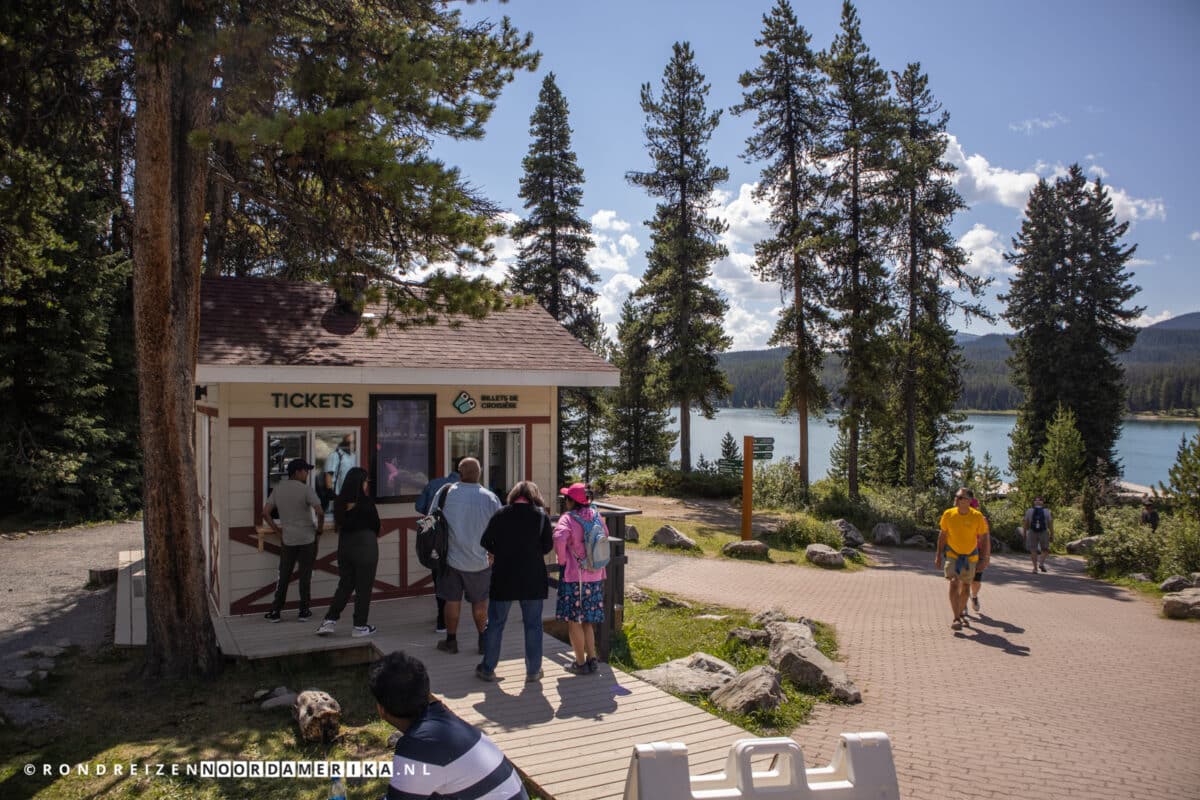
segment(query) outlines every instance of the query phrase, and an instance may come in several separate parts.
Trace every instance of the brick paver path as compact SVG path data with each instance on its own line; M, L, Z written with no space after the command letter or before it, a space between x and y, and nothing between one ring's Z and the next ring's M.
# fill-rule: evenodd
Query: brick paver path
M1077 798L1085 800L1126 800L1130 798L1200 798L1200 624L1162 619L1158 604L1085 576L1079 560L1051 558L1049 574L1032 575L1024 557L996 556L985 575L981 615L972 614L972 628L958 635L951 631L946 582L933 568L933 552L874 550L880 566L853 574L713 559L646 557L658 569L637 569L638 551L631 551L631 572L642 586L698 600L756 610L773 606L835 624L846 669L863 691L864 703L852 706L820 705L810 722L794 732L810 767L827 764L840 733L879 730L890 735L904 798Z

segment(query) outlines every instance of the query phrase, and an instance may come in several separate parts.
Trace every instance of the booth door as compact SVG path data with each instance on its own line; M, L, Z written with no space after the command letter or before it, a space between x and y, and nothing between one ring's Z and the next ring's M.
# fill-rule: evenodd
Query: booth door
M503 499L515 483L526 478L523 472L524 459L522 450L526 446L523 428L489 427L478 428L456 427L447 429L447 464L452 465L462 457L474 457L480 461L483 474L481 482Z

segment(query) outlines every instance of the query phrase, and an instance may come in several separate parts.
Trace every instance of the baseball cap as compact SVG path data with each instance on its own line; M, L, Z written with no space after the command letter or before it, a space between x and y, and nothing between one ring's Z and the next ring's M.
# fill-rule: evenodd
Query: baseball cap
M586 483L575 483L567 487L560 489L559 494L569 497L577 503L585 506L588 502Z
M309 470L313 469L313 465L300 458L291 460L287 465L286 470L289 476L300 470Z

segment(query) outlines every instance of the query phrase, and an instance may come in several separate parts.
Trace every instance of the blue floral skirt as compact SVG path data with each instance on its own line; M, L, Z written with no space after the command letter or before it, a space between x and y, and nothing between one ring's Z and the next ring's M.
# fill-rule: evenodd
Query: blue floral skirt
M576 581L559 583L556 610L556 619L562 621L596 623L601 623L604 619L603 596L603 581L587 582L582 583L582 601L580 597L580 583Z

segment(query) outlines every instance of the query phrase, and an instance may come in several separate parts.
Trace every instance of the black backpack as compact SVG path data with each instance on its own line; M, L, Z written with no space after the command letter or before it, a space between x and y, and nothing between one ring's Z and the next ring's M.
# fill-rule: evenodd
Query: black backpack
M444 573L448 565L447 558L449 539L449 526L444 514L443 509L448 490L458 484L448 484L438 491L431 504L430 513L419 521L416 542L417 558L421 565L440 575Z
M1030 530L1039 533L1045 531L1047 527L1046 520L1046 513L1044 508L1034 507L1032 510Z

